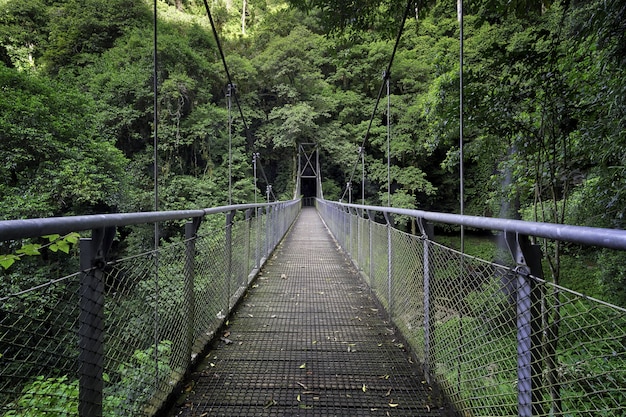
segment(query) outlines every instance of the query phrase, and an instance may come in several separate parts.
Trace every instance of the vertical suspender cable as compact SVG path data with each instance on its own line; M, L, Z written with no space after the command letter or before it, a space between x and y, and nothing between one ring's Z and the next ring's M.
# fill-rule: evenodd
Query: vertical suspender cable
M365 171L364 154L365 150L363 146L361 146L360 148L359 146L360 157L361 155L362 171L361 192L361 204L365 206L365 197L364 199L365 193Z
M460 89L459 98L459 146L460 196L460 214L464 216L464 152L463 148L464 130L464 109L463 100L464 102L463 91L464 87L463 82L463 71L464 41L463 0L457 0L457 8L460 31L460 39L459 60L460 64L459 73L459 85ZM461 226L461 252L464 253L464 226Z
M391 192L390 187L390 74L388 69L383 74L386 81L387 97L387 188L388 192L387 199L387 206L391 208L390 197Z
M232 205L232 122L231 111L232 99L231 95L234 94L234 85L229 82L227 86L227 92L228 114L228 125L229 143L228 150L229 154L228 169L228 205Z
M464 125L463 102L463 62L464 50L463 51L464 42L463 0L457 0L457 10L459 25L459 38L460 42L459 57L459 126L459 165L460 187L460 214L464 216L464 163L463 140ZM464 340L463 317L463 308L460 309L459 331L459 358L457 370L457 376L458 392L461 392L461 364L463 360L463 346ZM460 249L461 253L460 266L460 272L463 276L464 270L465 238L464 226L461 225L460 236L461 242Z
M154 37L153 42L153 105L153 163L154 189L154 210L158 212L159 208L158 179L158 98L157 94L158 90L158 59L157 54L158 50L157 43L158 38L157 33L157 0L154 0L153 33ZM158 371L158 354L159 338L158 325L159 319L158 308L159 286L159 261L158 257L159 235L159 227L158 222L154 222L154 263L155 268L154 275L155 282L154 313L154 349L155 371L155 389L158 389L158 382L159 378Z

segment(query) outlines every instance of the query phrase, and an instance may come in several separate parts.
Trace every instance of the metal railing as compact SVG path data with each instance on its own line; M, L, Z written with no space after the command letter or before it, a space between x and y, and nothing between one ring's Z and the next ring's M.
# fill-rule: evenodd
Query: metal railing
M317 206L326 224L363 276L424 367L426 378L435 378L462 416L624 416L626 400L626 310L542 280L541 251L528 237L552 239L621 250L626 250L626 231L548 224L336 203L317 199ZM505 265L472 257L437 243L432 234L432 223L443 223L496 231L504 237L511 262ZM393 216L404 216L417 224L419 235L405 233L393 227Z
M33 268L26 259L3 273L0 297L0 416L150 416L162 407L208 343L213 339L232 308L294 221L300 209L300 200L262 205L241 205L186 211L118 214L7 221L0 221L0 238L5 250L19 248L25 238L92 230L91 238L80 239L79 250L70 252L75 257L64 261L65 266L73 264L78 272L59 276L58 263L45 259ZM129 227L135 227L136 236L146 235L144 253L123 254L123 248L115 247L116 232L127 233ZM167 230L167 239L162 239L157 250L150 249L151 228L154 221Z

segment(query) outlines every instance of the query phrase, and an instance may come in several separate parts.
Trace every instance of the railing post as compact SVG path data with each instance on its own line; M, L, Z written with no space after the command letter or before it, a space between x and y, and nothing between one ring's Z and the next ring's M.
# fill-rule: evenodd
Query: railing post
M357 226L357 255L356 253L357 259L358 268L361 272L363 270L362 247L362 231L361 222L362 224L361 217L362 211L358 209L356 210L357 218L356 216Z
M242 280L241 285L242 287L247 285L247 277L252 268L250 268L251 260L251 235L252 209L248 209L245 213L246 229L246 265L244 270L244 274L242 274Z
M232 226L235 212L234 210L226 213L225 246L226 272L225 276L226 278L226 306L227 316L230 311L231 305L230 306L231 290L232 268Z
M351 235L352 227L351 210L350 208L346 208L345 216L346 220L346 250L348 251L348 255L352 258L352 242Z
M374 269L373 245L373 233L372 229L373 219L373 213L369 210L367 210L368 222L369 244L369 255L368 253L369 259L369 273L370 287L373 292L375 290Z
M337 228L340 232L338 238L340 245L344 248L346 247L345 242L346 227L345 220L345 208L340 206L337 210L338 227Z
M115 228L93 230L92 238L80 239L80 265L81 273L79 300L79 400L78 409L80 417L101 417L103 413L103 392L104 384L103 380L104 358L104 288L103 269L105 265L105 259L115 234Z
M256 243L255 264L255 269L260 268L261 256L261 231L262 211L262 207L255 207L255 219L257 228L256 235Z
M393 267L392 258L393 254L392 247L392 228L393 220L389 213L385 212L384 214L386 222L387 234L387 261L388 299L388 311L390 319L393 317L393 311L394 307L393 298Z
M267 205L266 208L266 239L265 245L266 243L265 254L266 260L269 259L270 250L271 244L270 245L271 235L271 220L272 222L271 216L272 218L271 211L271 206Z
M528 236L506 233L507 243L512 254L517 264L517 347L518 356L517 361L518 385L518 416L523 417L529 417L543 415L541 390L542 370L541 338L542 328L541 305L541 288L533 277L544 278L541 263L542 252L539 246L531 244Z
M423 284L424 298L423 302L424 314L424 372L427 382L431 382L432 369L434 364L432 358L432 353L434 350L433 341L434 343L434 318L432 306L432 296L431 289L432 277L430 263L430 243L434 235L434 230L432 225L428 224L424 219L418 218L417 223L420 229L421 235L423 242Z
M187 367L191 361L192 350L194 341L195 315L195 251L196 235L200 222L200 217L192 221L185 224L185 240L186 244L185 257L184 291L187 309L186 316L187 316L186 325L186 344L185 348L186 352L185 358Z

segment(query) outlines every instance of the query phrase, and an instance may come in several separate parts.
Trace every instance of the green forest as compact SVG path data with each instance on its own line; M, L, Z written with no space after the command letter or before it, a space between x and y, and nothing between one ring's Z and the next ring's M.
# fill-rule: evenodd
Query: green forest
M407 3L397 0L209 0L132 0L0 0L0 148L4 158L0 168L0 215L3 220L113 212L148 211L154 209L154 83L156 74L159 210L202 208L228 204L229 169L232 169L232 203L254 202L253 153L258 153L262 172L256 188L261 199L270 183L277 199L293 198L299 143L318 143L325 199L346 201L345 184L351 180L353 201L361 199L361 173L351 176L364 142L366 204L387 204L387 123L389 119L391 206L445 212L459 212L459 174L460 28L456 0L418 0ZM617 228L626 226L626 4L620 0L467 0L463 4L464 28L464 168L465 214ZM619 266L626 258L620 254L556 246L548 261L565 252L596 267L586 290L623 304L626 276ZM382 102L369 122L405 9L408 13L389 76L389 108ZM209 7L241 108L233 110L230 134L226 74L207 13ZM157 8L157 62L154 68L154 4ZM558 283L560 262L549 261L552 273ZM229 168L229 140L232 144L232 163Z

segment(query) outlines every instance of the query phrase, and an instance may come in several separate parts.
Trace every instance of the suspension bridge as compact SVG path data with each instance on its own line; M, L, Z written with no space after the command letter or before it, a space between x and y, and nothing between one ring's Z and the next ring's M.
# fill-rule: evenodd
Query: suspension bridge
M38 284L24 289L12 276L14 291L0 295L0 415L7 416L287 415L292 416L341 415L482 416L623 415L625 381L626 310L555 285L542 279L540 252L529 238L534 237L626 250L625 231L486 218L339 203L320 199L240 205L183 211L113 214L0 222L1 240L15 243L33 237L91 230L91 237L79 240L75 274L40 277ZM451 224L490 230L502 237L514 262L506 265L472 257L438 243L432 233L435 224ZM179 227L181 236L144 253L125 254L113 245L116 233L132 225L155 224ZM404 217L416 222L418 233L411 234L397 228L393 219Z
M7 292L0 294L0 416L308 416L623 416L626 398L626 310L544 280L539 239L626 251L626 231L467 216L463 214L463 185L460 189L461 215L326 201L322 192L319 158L315 144L302 143L293 201L271 202L256 204L229 205L198 210L158 211L158 168L154 163L155 212L0 221L0 241L20 259L39 252L25 241L34 238L50 242L43 246L67 249L71 271L60 270L55 263L34 257L17 273L5 274ZM438 243L433 230L443 224L463 228L470 227L497 235L508 260L479 259ZM128 253L116 243L117 235L129 228L154 226L155 246L140 253ZM205 3L228 80L229 131L232 92L247 135L248 131L208 7ZM403 28L402 23L359 154L362 162L363 150L384 89ZM155 12L154 153L158 151L156 16ZM460 113L460 171L463 184L463 109ZM414 223L415 233L407 233L401 222ZM167 227L170 237L159 240L159 230ZM68 250L79 232L83 236L72 251ZM255 185L258 153L254 153Z

